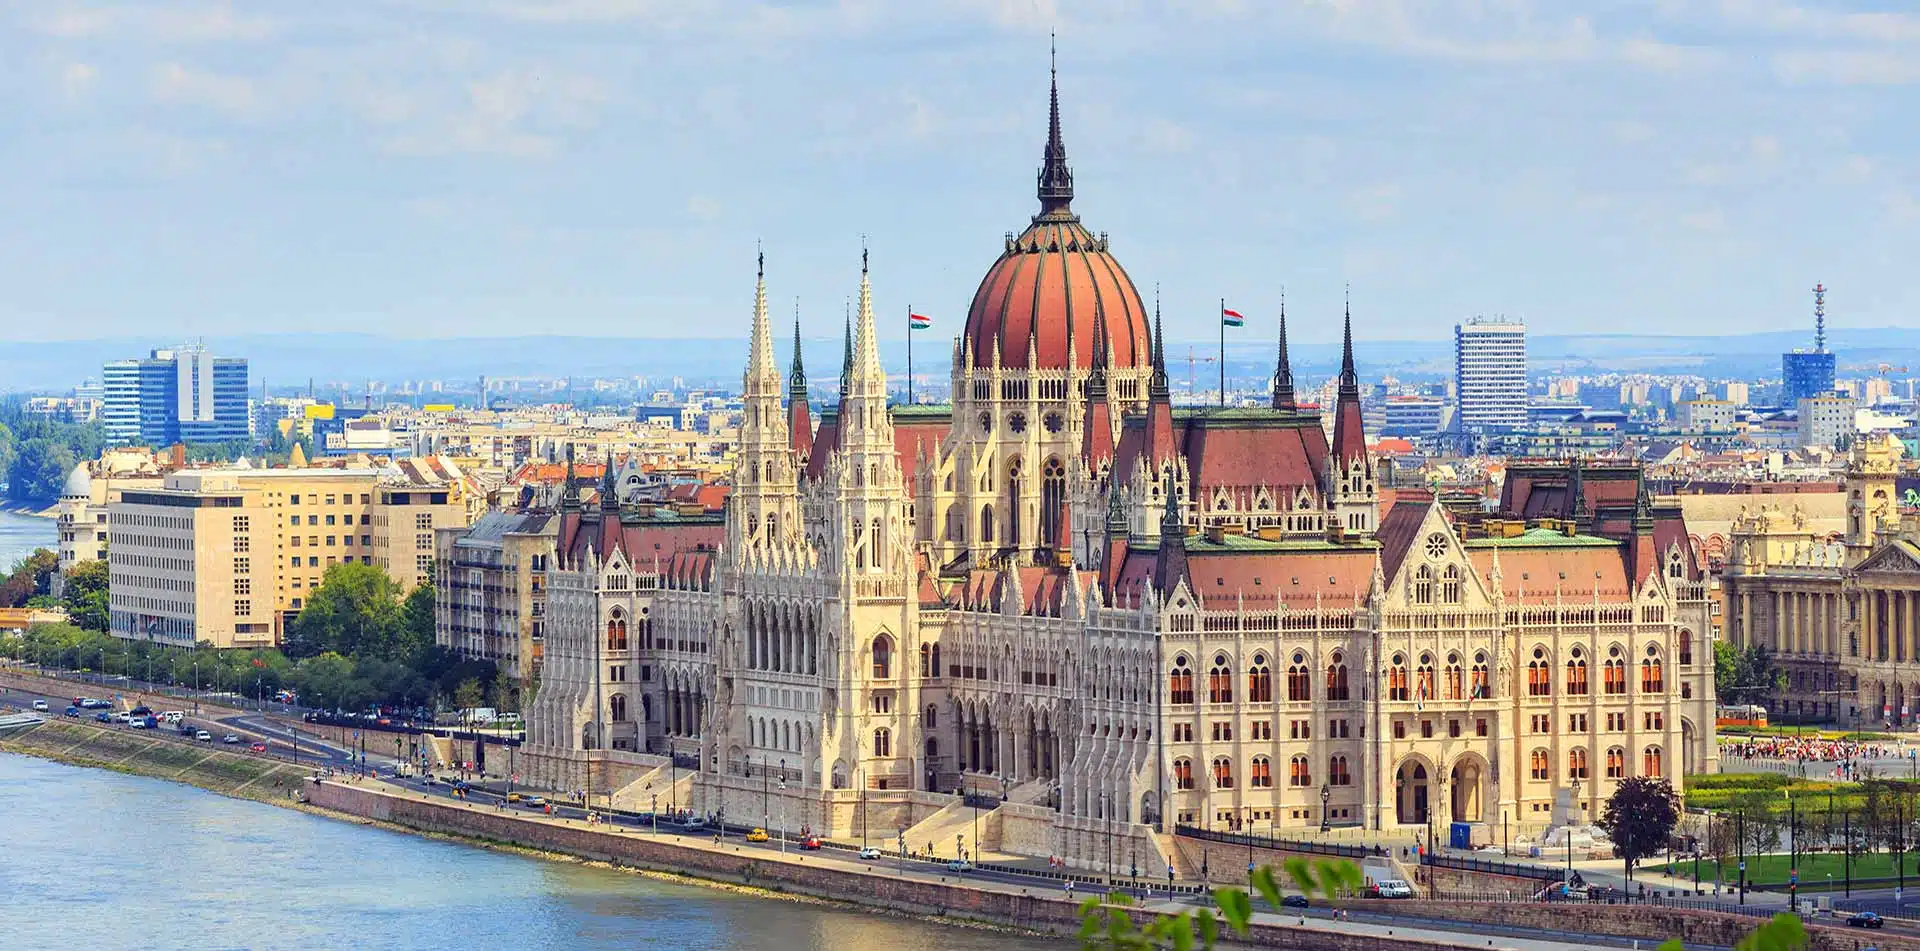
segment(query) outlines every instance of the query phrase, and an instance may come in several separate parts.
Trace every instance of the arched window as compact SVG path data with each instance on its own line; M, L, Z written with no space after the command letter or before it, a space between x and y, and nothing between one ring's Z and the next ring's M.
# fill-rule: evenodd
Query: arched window
M1611 695L1625 694L1627 689L1626 666L1618 646L1609 649L1609 658L1605 664L1605 693Z
M1353 784L1349 764L1348 757L1344 755L1334 755L1329 758L1329 784L1335 786L1345 786Z
M1388 700L1393 701L1404 701L1410 699L1410 691L1409 676L1404 655L1394 654L1388 673Z
M1583 780L1589 778L1588 752L1583 748L1574 748L1569 753L1569 761L1568 776L1569 780Z
M1305 755L1295 755L1290 758L1289 785L1295 787L1302 787L1311 785L1311 770L1308 759Z
M1530 756L1531 778L1535 780L1550 780L1550 755L1546 749L1534 749Z
M1289 701L1303 702L1311 699L1310 682L1310 675L1305 656L1303 652L1296 651L1292 658L1287 674L1287 693Z
M1184 758L1174 760L1173 767L1176 790L1191 790L1195 788L1192 760Z
M1338 651L1334 651L1327 669L1327 690L1326 699L1330 701L1344 701L1349 699L1348 671L1343 661L1343 655Z
M875 730L873 736L874 756L879 757L891 757L891 738L889 728L882 727Z
M1643 770L1642 775L1651 778L1659 778L1663 776L1663 751L1661 747L1656 745L1646 747L1643 753Z
M1018 546L1022 544L1021 503L1023 484L1022 460L1016 456L1008 464L1007 492L1009 520L1007 539L1009 545Z
M1658 655L1658 649L1652 645L1648 645L1647 650L1648 657L1642 661L1642 692L1648 694L1664 693L1664 674L1662 661Z
M1233 699L1233 683L1235 679L1224 654L1217 654L1210 672L1209 679L1209 702L1216 704L1231 703Z
M1270 759L1265 756L1256 756L1251 760L1249 786L1257 788L1271 787L1273 783L1271 773Z
M884 536L882 530L882 521L878 518L874 518L871 523L870 566L877 569L882 567L885 551Z
M1434 661L1432 655L1424 653L1419 658L1416 697L1423 702L1437 698L1435 679Z
M1536 647L1532 654L1532 659L1528 665L1528 696L1551 696L1551 664L1542 648Z
M1413 603L1420 605L1427 605L1433 603L1433 575L1430 567L1422 564L1416 571L1413 584Z
M922 642L919 649L920 659L920 675L923 679L933 676L931 658L931 645Z
M1680 666L1687 667L1693 664L1693 652L1692 637L1690 631L1684 629L1679 632L1678 639L1678 654Z
M1485 699L1490 697L1490 676L1486 652L1476 652L1471 673L1471 682L1470 699Z
M979 518L980 526L977 538L983 543L993 543L995 539L994 515L991 504L983 504Z
M625 695L617 693L609 698L610 719L615 722L623 722L628 720L628 703Z
M1169 676L1169 702L1178 705L1190 705L1195 702L1194 673L1189 664L1187 657L1183 655L1176 658L1175 665Z
M1233 776L1231 759L1226 757L1217 757L1212 762L1213 776L1215 787L1221 789L1233 789Z
M1041 505L1042 531L1044 536L1040 541L1041 545L1050 547L1060 541L1062 524L1065 514L1065 471L1058 459L1050 458L1044 464Z
M1462 600L1462 588L1461 573L1458 567L1454 565L1448 565L1442 573L1441 594L1442 603L1458 605Z
M937 642L932 645L932 676L937 677L942 675L941 655L940 644Z
M1445 678L1445 698L1449 700L1457 700L1462 699L1465 690L1464 685L1464 672L1459 663L1459 656L1455 654L1449 654L1444 672Z
M872 677L883 680L891 678L891 667L894 647L892 638L886 634L881 634L872 641Z
M1582 647L1576 646L1571 649L1566 673L1565 690L1567 694L1576 696L1589 694L1588 663Z
M623 613L617 608L611 613L611 617L607 624L607 650L612 651L624 651L628 649L627 624Z
M1272 701L1271 674L1264 655L1256 655L1253 666L1249 669L1249 701L1256 703L1267 703ZM1291 691L1291 673L1289 673L1289 685Z
M1606 753L1605 776L1609 779L1620 779L1625 777L1625 750L1618 747L1608 748Z

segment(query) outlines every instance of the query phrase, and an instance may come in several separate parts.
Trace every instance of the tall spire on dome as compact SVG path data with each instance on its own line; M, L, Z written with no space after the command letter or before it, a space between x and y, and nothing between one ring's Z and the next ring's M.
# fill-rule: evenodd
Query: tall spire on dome
M1162 397L1167 394L1169 385L1165 365L1165 356L1158 287L1156 283L1156 292L1151 359L1152 367L1149 391L1150 397Z
M1053 214L1071 214L1070 205L1073 195L1072 172L1068 165L1061 133L1056 54L1053 38L1050 33L1050 111L1048 137L1037 178L1038 190L1042 216Z
M757 259L757 274L752 323L749 360L744 389L747 395L771 395L777 399L780 375L775 361L767 303L764 263L764 250L760 250Z
M1282 288L1277 363L1271 405L1276 410L1290 411L1298 409L1289 356L1284 291Z

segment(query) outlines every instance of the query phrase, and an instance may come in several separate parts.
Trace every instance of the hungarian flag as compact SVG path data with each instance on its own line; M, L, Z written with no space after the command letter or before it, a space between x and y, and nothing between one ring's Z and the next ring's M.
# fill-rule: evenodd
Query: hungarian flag
M909 317L910 329L915 330L931 329L932 325L932 319L928 316L910 312Z
M1245 320L1242 314L1232 309L1227 309L1222 307L1222 320L1225 325L1231 327L1240 327L1244 326Z

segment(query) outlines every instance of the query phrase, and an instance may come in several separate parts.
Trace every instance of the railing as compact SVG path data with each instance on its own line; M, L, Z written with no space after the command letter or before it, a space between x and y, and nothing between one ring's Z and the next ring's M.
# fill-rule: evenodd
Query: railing
M1275 839L1270 837L1216 831L1181 825L1175 827L1175 834L1179 836L1247 847L1251 841L1252 847L1352 858L1383 857L1389 855L1389 850L1379 846L1345 845L1308 841Z
M1503 862L1484 859L1452 856L1430 852L1421 855L1421 864L1435 867L1524 878L1544 883L1556 883L1566 880L1565 870L1555 867L1522 863Z

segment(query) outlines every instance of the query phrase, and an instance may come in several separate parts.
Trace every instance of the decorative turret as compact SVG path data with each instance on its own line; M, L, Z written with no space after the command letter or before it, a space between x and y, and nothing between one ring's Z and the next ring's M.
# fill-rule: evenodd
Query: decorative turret
M794 354L789 378L787 413L790 445L795 455L797 465L803 470L813 448L813 428L810 413L808 385L803 363L797 300L794 328Z
M1353 352L1350 303L1346 309L1344 321L1342 366L1339 374L1335 424L1332 447L1333 455L1343 463L1349 465L1366 463L1366 450L1359 387Z
M1067 162L1061 131L1055 52L1050 41L1050 108L1048 136L1037 178L1037 191L1041 206L1040 217L1052 216L1071 217L1070 203L1073 197L1072 173Z
M580 501L575 482L574 449L572 442L566 446L566 455L560 506L562 512L580 512Z
M1292 370L1289 357L1284 292L1282 292L1281 303L1278 350L1271 405L1273 409L1288 412L1297 411L1298 407Z
M1152 351L1152 368L1150 380L1146 446L1148 461L1156 468L1171 461L1176 451L1173 428L1170 396L1165 365L1164 337L1158 305L1156 301Z
M1169 467L1166 472L1164 482L1166 503L1161 520L1159 548L1155 571L1155 586L1163 600L1189 574L1184 521L1178 501L1178 490L1174 471Z
M1340 372L1333 439L1328 461L1327 494L1330 533L1336 538L1364 537L1373 534L1378 524L1378 502L1376 482L1365 440L1358 379L1353 354L1350 303L1345 310L1342 367Z
M729 549L742 558L749 550L777 542L797 526L797 485L793 463L794 454L781 401L781 375L777 369L766 293L765 256L763 251L758 257L748 363L743 379L743 419L739 436L739 454L734 475L735 491L727 506Z
M1093 361L1086 384L1087 404L1083 419L1081 456L1090 473L1095 473L1110 463L1114 450L1112 409L1109 399L1107 374L1109 345L1104 332L1104 313L1095 327L1095 337Z

